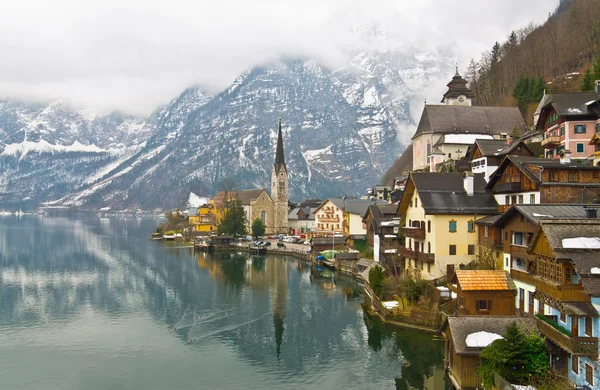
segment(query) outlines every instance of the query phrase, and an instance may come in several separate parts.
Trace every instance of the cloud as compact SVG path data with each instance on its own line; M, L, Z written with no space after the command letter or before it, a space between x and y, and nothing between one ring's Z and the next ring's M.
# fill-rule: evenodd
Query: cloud
M542 22L556 6L557 0L540 0L528 2L509 0L492 2L476 0L452 1L316 0L289 1L285 0L252 1L234 0L205 1L179 0L162 1L92 0L20 0L4 4L0 19L3 33L0 37L0 95L39 100L60 99L75 106L101 110L117 109L144 115L166 102L190 85L202 84L216 91L226 87L243 71L281 56L311 57L333 67L344 65L349 49L388 49L404 45L413 45L433 50L438 47L451 47L462 65L498 40L503 40L509 32L531 22ZM367 39L365 34L351 32L355 26L375 26L387 39Z

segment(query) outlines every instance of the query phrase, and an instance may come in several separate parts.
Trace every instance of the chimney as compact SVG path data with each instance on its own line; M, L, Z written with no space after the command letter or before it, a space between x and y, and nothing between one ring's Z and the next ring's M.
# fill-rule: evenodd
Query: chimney
M600 80L596 80L595 83L595 90L596 94L600 95Z
M513 141L511 136L508 136L507 139L507 145L511 145Z
M473 172L464 172L463 180L464 188L468 196L473 196L474 192L474 176Z
M586 213L586 218L594 219L598 218L597 208L596 207L584 206L584 209Z
M570 150L566 149L562 151L560 155L560 163L563 164L567 164L571 163L571 154Z

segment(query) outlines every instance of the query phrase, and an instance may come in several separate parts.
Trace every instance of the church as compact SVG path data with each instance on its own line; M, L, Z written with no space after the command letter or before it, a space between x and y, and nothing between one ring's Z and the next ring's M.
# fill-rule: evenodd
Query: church
M448 90L443 96L441 103L436 105L426 104L412 141L413 151L413 170L434 171L437 164L450 160L455 160L465 157L468 147L473 145L476 139L507 139L515 130L519 135L525 131L525 123L518 107L504 107L472 106L473 93L467 86L468 82L459 74L457 66L456 72L451 81L447 84Z
M288 172L285 162L283 144L281 120L279 122L277 143L275 157L271 175L271 194L269 195L265 189L254 189L239 191L237 197L242 203L247 219L247 231L251 233L251 226L253 221L258 218L262 220L266 227L266 234L288 234L288 199L289 195L288 186Z

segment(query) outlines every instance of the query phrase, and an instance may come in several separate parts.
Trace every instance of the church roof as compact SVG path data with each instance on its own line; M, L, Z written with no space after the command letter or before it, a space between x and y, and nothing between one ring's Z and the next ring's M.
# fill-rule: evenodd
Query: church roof
M276 151L276 155L274 165L276 172L279 172L282 167L283 167L283 169L287 171L286 165L285 164L283 144L282 136L282 132L281 119L279 122L278 137Z
M267 192L263 189L251 189L249 190L243 190L238 192L237 194L237 198L241 201L242 205L249 205L259 197L262 193L263 192Z
M458 67L454 76L451 81L447 84L448 90L443 96L442 103L447 98L455 98L460 95L464 95L469 98L473 98L475 96L472 92L467 86L467 82L458 72Z
M521 135L525 128L525 123L518 107L463 106L457 105L425 105L423 112L413 139L422 134L430 133L443 134L475 134L498 135L503 133L511 134L516 126Z

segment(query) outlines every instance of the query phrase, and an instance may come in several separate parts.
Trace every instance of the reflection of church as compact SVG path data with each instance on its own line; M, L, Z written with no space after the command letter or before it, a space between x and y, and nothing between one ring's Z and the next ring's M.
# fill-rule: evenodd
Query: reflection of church
M252 223L255 219L260 218L265 225L267 234L282 233L288 233L288 174L285 162L283 145L281 121L280 120L279 125L275 159L271 175L271 192L270 196L264 189L258 189L244 190L239 192L238 197L241 201L246 214L248 231L250 231Z

